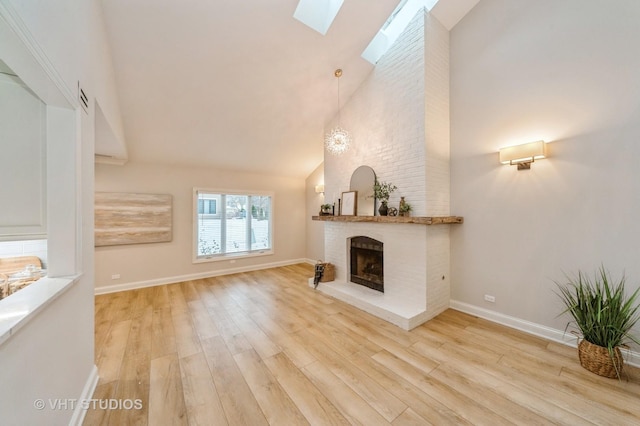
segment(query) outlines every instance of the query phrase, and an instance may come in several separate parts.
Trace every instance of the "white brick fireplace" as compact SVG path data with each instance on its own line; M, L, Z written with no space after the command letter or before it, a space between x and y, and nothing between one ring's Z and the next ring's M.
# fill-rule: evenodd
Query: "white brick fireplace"
M325 251L326 261L336 265L336 278L333 282L321 283L318 288L328 294L408 330L418 326L448 307L449 301L449 234L448 225L427 226L418 224L327 222L325 226ZM353 283L349 282L349 238L356 236L368 236L384 243L384 293Z
M387 53L380 60L371 74L342 109L342 123L351 133L354 139L349 151L338 157L325 154L325 200L329 203L335 202L348 189L351 175L358 166L367 165L375 170L378 180L390 182L399 187L390 200L390 206L396 206L401 195L413 206L412 216L449 216L449 33L437 20L425 11L420 11ZM365 222L324 222L325 240L325 260L336 266L336 281L319 284L318 289L405 329L410 329L424 322L449 307L449 225ZM380 241L384 244L384 293L350 282L349 238L363 235ZM349 78L346 68L343 78Z

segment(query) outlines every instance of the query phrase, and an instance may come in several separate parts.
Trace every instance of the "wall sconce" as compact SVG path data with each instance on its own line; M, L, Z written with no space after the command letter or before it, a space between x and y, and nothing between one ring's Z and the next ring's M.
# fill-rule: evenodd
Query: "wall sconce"
M543 140L534 142L513 146L506 147L499 150L501 164L517 165L517 170L525 170L530 169L531 163L538 159L546 158L546 145Z
M324 184L320 184L322 185L316 185L315 188L315 192L318 194L322 193L322 195L325 191L325 187Z

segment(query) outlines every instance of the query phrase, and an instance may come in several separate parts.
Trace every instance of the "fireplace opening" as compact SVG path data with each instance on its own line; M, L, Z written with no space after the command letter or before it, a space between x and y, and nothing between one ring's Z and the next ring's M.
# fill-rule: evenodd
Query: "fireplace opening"
M350 278L351 282L362 285L384 293L383 253L383 243L377 240L367 237L359 236L350 238L350 261L351 271Z

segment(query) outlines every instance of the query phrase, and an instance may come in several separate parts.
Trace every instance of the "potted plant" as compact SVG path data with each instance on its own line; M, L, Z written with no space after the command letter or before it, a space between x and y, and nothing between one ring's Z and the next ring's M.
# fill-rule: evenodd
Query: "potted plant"
M332 215L332 211L333 205L331 204L322 204L321 207L320 215Z
M395 185L385 182L380 182L376 180L373 188L374 192L374 197L379 200L381 204L379 208L379 212L381 216L386 216L388 211L388 203L391 193L397 189Z
M579 271L577 277L567 277L568 282L564 284L557 284L560 291L559 295L566 308L562 313L569 313L574 319L567 324L567 329L572 325L577 328L582 339L578 346L578 352L581 365L588 370L605 377L614 378L619 378L623 365L623 359L619 348L631 342L640 343L637 338L629 333L640 318L639 306L636 302L640 289L636 289L630 296L626 296L624 287L625 281L624 275L619 281L613 282L607 271L602 266L592 280Z
M410 212L412 209L411 205L409 203L405 202L403 203L401 203L399 207L399 215L402 216L410 216Z

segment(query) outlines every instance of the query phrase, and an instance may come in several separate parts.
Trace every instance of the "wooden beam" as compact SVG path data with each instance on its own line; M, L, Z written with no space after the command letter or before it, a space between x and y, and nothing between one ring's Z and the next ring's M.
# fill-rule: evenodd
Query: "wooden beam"
M312 220L318 221L341 222L356 222L379 223L417 224L426 225L451 224L462 224L464 220L463 217L457 216L437 216L433 217L391 216L312 216Z

